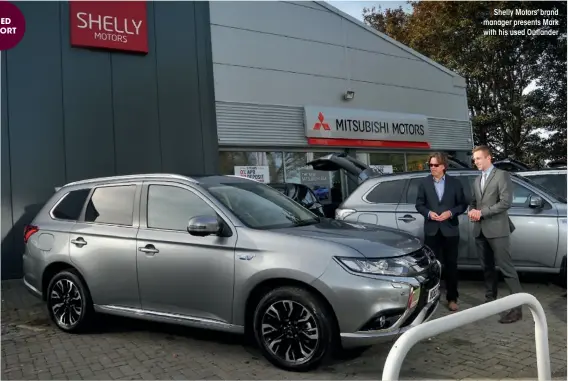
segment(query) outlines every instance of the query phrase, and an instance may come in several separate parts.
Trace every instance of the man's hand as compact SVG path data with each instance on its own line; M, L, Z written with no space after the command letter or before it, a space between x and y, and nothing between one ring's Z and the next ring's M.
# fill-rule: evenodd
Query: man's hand
M452 215L450 211L445 211L438 217L437 221L441 222L446 220L450 218L451 218Z
M438 221L438 220L440 216L436 213L432 211L429 212L429 217L431 220Z
M473 209L468 212L468 216L470 219L470 220L475 222L480 220L481 216L481 211L476 209Z

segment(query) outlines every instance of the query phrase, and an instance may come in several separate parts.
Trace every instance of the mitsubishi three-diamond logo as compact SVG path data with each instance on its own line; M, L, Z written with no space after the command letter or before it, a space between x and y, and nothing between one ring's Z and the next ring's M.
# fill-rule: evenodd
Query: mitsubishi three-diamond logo
M330 127L328 123L324 122L324 116L320 111L318 117L319 122L316 122L313 127L313 130L320 130L320 128L323 128L324 130L329 131L330 129Z

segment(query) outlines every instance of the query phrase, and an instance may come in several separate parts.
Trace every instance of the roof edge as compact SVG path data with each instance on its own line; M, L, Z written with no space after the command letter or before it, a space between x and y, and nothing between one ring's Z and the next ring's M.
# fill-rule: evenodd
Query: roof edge
M452 76L463 80L464 86L459 87L465 87L465 78L453 71L427 57L414 50L367 25L346 13L326 2L322 1L313 1L317 4L345 19L370 32L386 41L419 58L427 63Z

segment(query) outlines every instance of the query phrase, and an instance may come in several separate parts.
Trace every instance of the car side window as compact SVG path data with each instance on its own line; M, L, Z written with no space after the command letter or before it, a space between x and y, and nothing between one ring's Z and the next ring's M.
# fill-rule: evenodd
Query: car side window
M217 214L214 209L196 194L186 189L180 187L167 185L150 185L148 189L147 210L147 227L152 228L182 231L186 231L190 219L197 216L216 216Z
M124 186L108 186L96 188L92 196L87 205L85 216L85 221L90 222L111 224L118 225L132 226L133 222L133 218L134 202L136 190L136 185L128 185Z
M90 189L82 189L80 190L72 191L66 194L63 198L52 211L52 216L57 219L62 220L74 221L78 220L82 211L83 207L90 192Z
M512 207L528 207L529 203L529 199L531 195L536 195L531 190L513 181L513 196Z
M566 175L548 174L542 175L526 176L531 180L541 186L549 190L553 193L557 195L561 196L565 198L567 195L567 179Z
M416 202L418 190L420 184L423 179L424 178L414 178L409 181L409 182L406 193L406 203L409 204L415 204Z
M380 203L397 204L400 202L406 181L407 180L393 180L389 181L382 181L373 189L369 193L366 198L368 202L376 203Z

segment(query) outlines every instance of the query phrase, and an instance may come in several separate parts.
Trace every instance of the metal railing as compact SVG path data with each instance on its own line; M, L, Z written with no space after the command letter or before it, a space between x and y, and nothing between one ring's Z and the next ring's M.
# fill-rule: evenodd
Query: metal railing
M393 381L398 379L403 361L411 348L420 341L431 337L500 313L519 306L528 305L535 323L535 338L538 376L539 381L551 380L551 373L548 340L548 328L545 314L541 305L533 295L526 293L516 293L501 299L468 309L421 324L410 329L399 337L388 354L383 370L382 381Z

